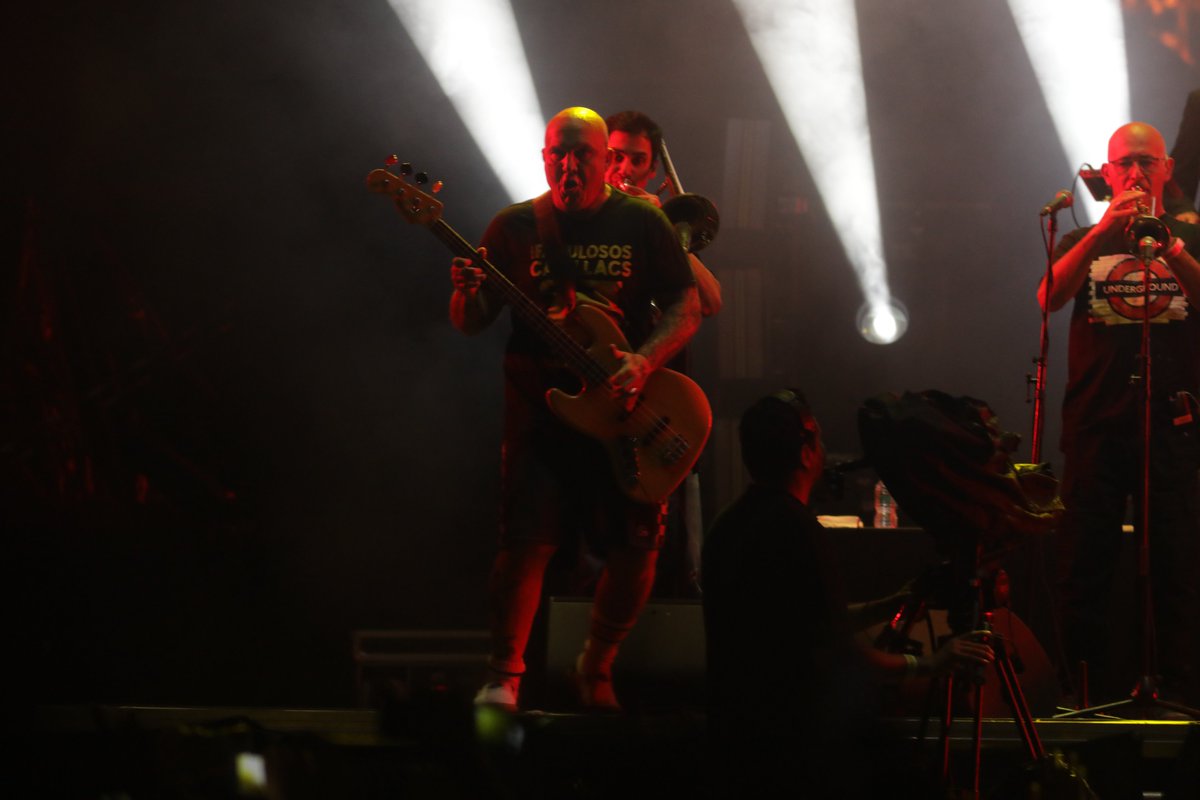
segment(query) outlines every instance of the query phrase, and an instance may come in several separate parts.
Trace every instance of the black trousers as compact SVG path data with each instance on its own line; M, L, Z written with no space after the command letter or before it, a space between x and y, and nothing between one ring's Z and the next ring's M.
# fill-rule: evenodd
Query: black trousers
M1113 673L1110 655L1116 646L1137 653L1140 668L1142 624L1140 596L1113 597L1114 580L1123 541L1122 529L1129 498L1133 500L1136 541L1140 541L1143 447L1139 424L1134 430L1095 432L1076 436L1067 450L1062 491L1066 512L1060 532L1059 573L1062 596L1064 645L1070 666L1087 659L1093 679L1093 700L1117 699L1095 695L1103 691L1128 691L1138 676ZM1156 666L1165 688L1194 704L1200 701L1198 647L1200 560L1200 458L1196 432L1159 418L1155 423L1151 446L1149 541ZM1130 642L1113 642L1112 611L1116 602L1136 608L1137 634Z

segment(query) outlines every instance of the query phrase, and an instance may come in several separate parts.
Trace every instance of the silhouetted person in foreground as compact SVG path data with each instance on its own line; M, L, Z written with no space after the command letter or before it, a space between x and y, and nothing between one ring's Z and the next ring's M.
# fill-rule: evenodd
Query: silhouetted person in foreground
M717 796L771 796L803 789L815 796L869 796L882 759L896 757L874 722L879 688L888 679L944 673L959 664L987 664L994 658L991 648L964 635L951 640L931 655L919 657L883 652L858 643L852 631L889 618L906 596L902 594L848 607L829 535L806 506L812 487L822 474L825 453L819 426L802 395L788 389L758 400L742 417L739 431L744 461L754 483L717 517L706 538L702 558L703 601L707 640L708 716Z

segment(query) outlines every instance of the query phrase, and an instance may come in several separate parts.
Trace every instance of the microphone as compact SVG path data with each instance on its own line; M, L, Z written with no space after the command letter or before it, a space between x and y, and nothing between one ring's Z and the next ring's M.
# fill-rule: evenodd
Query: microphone
M1067 190L1060 190L1052 201L1043 206L1038 215L1043 217L1051 215L1064 208L1068 208L1073 206L1073 194Z
M1146 235L1140 239L1138 243L1139 255L1143 261L1148 261L1154 259L1158 251L1162 246L1158 239L1150 235Z

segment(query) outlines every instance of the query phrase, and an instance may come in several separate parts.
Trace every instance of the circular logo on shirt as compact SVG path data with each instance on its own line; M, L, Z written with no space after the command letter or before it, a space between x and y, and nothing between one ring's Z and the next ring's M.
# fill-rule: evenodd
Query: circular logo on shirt
M1158 261L1150 262L1149 297L1145 292L1145 273L1141 260L1131 257L1120 262L1109 274L1100 288L1104 297L1114 312L1127 319L1141 321L1148 315L1152 318L1166 311L1178 291L1177 281L1164 264Z

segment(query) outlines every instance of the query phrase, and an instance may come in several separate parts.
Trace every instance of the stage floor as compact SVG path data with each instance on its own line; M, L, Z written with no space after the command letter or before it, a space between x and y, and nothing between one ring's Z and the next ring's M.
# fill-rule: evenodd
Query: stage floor
M36 709L31 764L36 796L119 797L465 797L706 797L704 715L690 712L605 716L536 712L475 714L472 709L434 699L380 709L286 709L229 707L55 706ZM1034 725L1044 747L1084 775L1100 797L1200 797L1200 722L1038 718ZM1030 764L1020 733L1012 719L983 719L980 738L982 786L995 788ZM906 718L887 721L905 758L938 763L940 723L931 720L925 742L917 743L922 720ZM974 740L972 719L956 719L949 740L953 770L959 783L968 779ZM879 763L897 763L894 752Z

